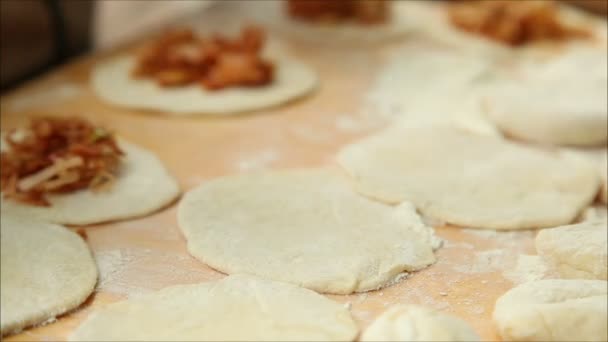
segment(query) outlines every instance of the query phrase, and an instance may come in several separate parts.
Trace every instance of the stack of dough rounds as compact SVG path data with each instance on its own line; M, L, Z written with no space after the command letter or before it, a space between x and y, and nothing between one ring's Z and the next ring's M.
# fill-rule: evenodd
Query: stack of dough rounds
M434 236L433 229L423 224L413 207L407 203L397 207L387 206L370 200L355 193L347 182L330 170L314 169L258 173L230 176L210 181L187 193L178 207L178 223L187 240L189 253L217 270L230 274L245 273L295 284L323 293L346 294L377 289L388 285L404 273L424 268L435 262L434 249L439 247L440 240Z
M378 341L386 342L393 341L479 341L479 337L471 328L468 324L461 320L417 305L397 305L390 308L374 321L363 333L360 340L365 342Z
M608 337L607 326L608 282L600 280L540 280L522 284L509 291L498 299L495 306L493 317L499 333L503 340L508 341L606 341Z
M97 270L91 254L86 244L78 235L63 227L12 214L3 210L1 214L0 238L1 244L0 317L1 321L0 332L4 335L17 332L26 327L50 321L57 316L77 307L93 292L97 278Z
M402 127L390 129L346 147L338 154L338 161L355 180L357 189L363 194L390 203L410 201L425 215L444 222L467 227L492 229L521 229L556 226L571 223L593 199L599 188L599 177L593 165L584 160L524 147L495 138L475 135L452 127L440 125L426 125L418 127Z
M542 230L538 234L536 238L536 249L541 258L563 278L588 279L607 279L608 258L607 229L607 219L597 219L593 221L587 221L577 224Z
M51 204L47 207L35 206L24 204L0 197L0 204L5 211L56 223L65 224L83 225L136 217L148 214L163 207L175 199L180 193L178 184L169 174L158 158L151 152L120 139L118 144L125 154L120 171L111 187L103 191L96 191L84 190L63 194L53 194L46 196Z
M343 305L334 302L312 291L288 284L264 280L244 275L233 275L219 281L190 285L180 285L166 288L155 293L139 296L134 299L112 304L91 314L68 338L72 341L341 341L353 341L358 332L357 328L348 311Z

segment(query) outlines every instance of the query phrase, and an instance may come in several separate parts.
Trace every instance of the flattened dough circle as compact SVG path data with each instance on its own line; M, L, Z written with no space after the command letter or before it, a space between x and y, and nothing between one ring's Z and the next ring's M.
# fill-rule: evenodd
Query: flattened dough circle
M424 214L451 224L476 228L495 229L522 229L553 226L570 223L593 199L599 188L599 177L593 165L579 158L571 159L557 154L524 147L495 138L475 135L456 128L440 125L431 125L416 127L402 127L387 130L346 147L338 154L338 162L354 177L358 190L365 195L390 203L410 201Z
M387 285L405 271L419 270L435 262L433 251L440 244L432 229L424 225L412 206L407 203L396 208L377 203L356 194L342 178L328 170L298 170L229 176L205 183L186 194L178 206L178 223L187 240L189 252L203 262L225 273L248 273L270 279L292 283L320 292L342 294L372 290Z
M499 333L503 340L508 341L604 341L608 340L607 325L607 292L608 282L600 280L555 280L551 279L528 282L511 289L497 300L493 314L493 318Z
M470 341L480 341L479 337L466 322L454 317L417 305L395 305L379 316L362 334L360 341L364 342L379 341L385 342L392 341Z
M10 211L25 216L33 217L41 220L64 224L83 225L135 217L147 214L159 209L173 200L178 196L180 191L177 182L170 176L165 168L154 154L142 148L120 139L119 144L125 155L121 171L114 184L106 191L94 192L85 190L67 194L60 194L47 196L51 206L47 207L33 206L19 203L11 200L0 198L0 204L4 210Z
M267 86L258 88L232 88L215 91L209 91L197 84L188 86L170 89L161 87L151 80L137 80L129 77L134 64L134 58L129 56L121 56L97 65L93 71L92 78L92 85L94 90L99 97L108 102L119 106L165 112L174 115L210 114L219 115L227 115L273 107L304 96L316 88L318 82L316 73L301 62L285 57L276 57L276 77L273 83Z
M190 341L353 341L357 334L357 328L348 311L340 304L334 302L312 291L288 284L270 281L243 275L233 275L218 281L192 285L181 285L169 287L154 293L140 296L134 299L112 304L91 314L75 331L68 339L72 341L169 341L173 340Z
M86 243L76 234L61 226L34 220L2 210L1 214L0 237L1 245L1 279L0 283L1 335L18 332L23 328L47 321L80 305L93 292L97 278L97 269Z

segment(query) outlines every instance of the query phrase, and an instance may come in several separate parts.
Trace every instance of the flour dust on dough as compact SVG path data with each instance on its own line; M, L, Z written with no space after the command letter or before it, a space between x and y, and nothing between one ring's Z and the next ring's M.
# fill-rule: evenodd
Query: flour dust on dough
M259 87L240 87L211 91L205 89L198 84L174 88L164 88L159 86L152 80L133 79L130 75L135 62L135 57L126 55L113 58L96 66L93 71L92 78L92 86L98 96L109 103L119 106L163 112L172 115L191 115L195 114L226 115L269 108L283 104L306 95L315 89L318 83L316 72L303 63L287 56L275 42L269 45L264 54L275 63L275 79L270 85Z
M607 231L608 223L605 218L576 224L541 230L538 234L535 241L537 252L547 265L564 278L583 279L607 279L608 259Z
M31 219L2 210L0 227L1 243L0 317L1 321L0 331L2 335L19 332L23 328L46 322L79 306L93 292L97 279L97 270L91 254L85 242L75 233L61 226Z
M142 148L120 139L118 144L125 154L120 171L115 181L109 189L96 192L85 190L64 194L52 194L47 197L51 205L47 207L35 206L24 204L8 199L0 198L0 204L5 211L36 218L40 220L64 224L83 225L130 218L148 214L165 206L177 197L180 191L177 183L169 174L158 158L152 153Z
M506 341L606 341L608 337L606 321L608 300L607 294L608 282L601 280L559 280L551 279L528 282L511 289L497 300L493 315L493 319L500 336Z
M579 158L570 158L555 153L528 148L496 138L477 135L445 125L423 125L418 127L403 127L391 128L346 147L338 154L338 162L355 179L357 190L363 194L388 203L412 202L424 215L452 224L474 228L495 229L523 229L554 226L571 223L593 199L599 187L599 177L593 165Z
M246 174L225 177L207 182L187 193L178 206L178 223L187 240L189 252L198 259L216 269L229 274L240 273L254 274L265 278L292 283L323 293L346 294L377 289L390 284L405 272L416 271L435 263L434 251L440 243L432 228L425 225L409 202L395 208L372 201L355 193L346 180L330 169L310 169Z
M364 342L379 341L385 342L394 341L480 341L479 337L467 323L457 318L417 305L405 305L401 304L392 306L378 317L362 334L360 340Z
M231 341L353 341L359 331L348 311L343 305L334 302L312 291L289 284L265 280L245 275L233 275L218 281L189 285L179 285L166 288L154 293L139 296L133 299L111 304L91 314L69 337L71 341Z

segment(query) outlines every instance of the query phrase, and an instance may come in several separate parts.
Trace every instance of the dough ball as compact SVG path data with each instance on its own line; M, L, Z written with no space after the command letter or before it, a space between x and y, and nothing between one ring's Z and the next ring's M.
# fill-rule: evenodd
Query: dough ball
M172 286L153 293L109 305L92 313L69 337L70 341L261 341L353 341L357 334L357 328L348 311L340 304L334 302L312 291L288 284L270 281L243 275L233 275L218 281L189 285Z
M413 305L395 305L387 310L374 321L362 334L360 341L480 341L479 337L471 328L468 324L459 319L421 306Z
M218 270L229 274L245 273L295 284L320 292L342 294L372 290L388 285L404 273L423 269L436 261L433 251L441 243L434 235L433 229L423 224L413 207L406 203L396 208L372 201L355 193L347 182L330 170L311 169L247 174L224 177L203 184L185 195L178 208L178 223L186 238L189 252L203 262Z
M86 243L75 233L61 226L34 220L2 210L1 215L0 236L1 246L0 314L1 324L0 329L2 336L17 332L26 327L50 321L56 317L77 307L93 292L97 278L97 269Z
M607 325L607 292L608 282L600 280L540 280L522 284L510 290L497 300L493 314L493 318L499 333L503 340L508 341L604 341L608 340Z

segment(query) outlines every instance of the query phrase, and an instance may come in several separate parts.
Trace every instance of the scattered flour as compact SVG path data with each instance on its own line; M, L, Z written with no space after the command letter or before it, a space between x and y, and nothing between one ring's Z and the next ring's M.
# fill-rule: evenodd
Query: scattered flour
M247 157L240 158L237 162L237 167L239 171L243 172L247 172L261 170L265 169L271 164L279 159L279 154L276 150L266 149L252 155L248 155Z
M531 281L543 279L548 275L548 268L538 255L531 255L521 254L518 258L516 267L508 270L503 273L504 276L515 284L519 284Z
M475 253L474 260L470 263L466 263L454 265L453 269L459 272L470 274L489 273L504 269L507 265L508 261L506 255L509 253L502 249L493 249L491 250L483 251Z
M47 106L53 104L78 96L82 91L82 87L72 83L63 83L49 89L45 89L29 94L25 94L18 97L9 103L9 111L20 111L35 107Z

